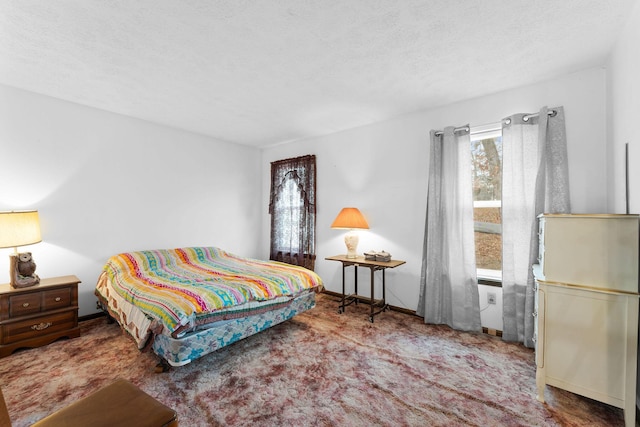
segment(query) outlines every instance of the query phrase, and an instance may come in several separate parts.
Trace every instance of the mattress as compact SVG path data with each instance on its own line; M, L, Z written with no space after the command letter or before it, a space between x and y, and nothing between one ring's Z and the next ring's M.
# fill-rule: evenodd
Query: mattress
M165 335L156 336L152 344L153 351L172 366L182 366L194 360L240 340L268 329L294 317L298 314L315 307L315 293L307 292L297 297L281 308L274 309L236 319L221 321L209 324L207 328L189 333L178 339Z
M95 292L102 304L134 340L141 349L148 345L154 336L164 336L179 339L191 333L208 328L215 323L259 315L275 310L285 309L297 298L322 289L322 281L315 273L304 268L273 261L264 261L240 257L214 247L194 247L168 250L155 250L123 253L110 258L105 265L97 283Z

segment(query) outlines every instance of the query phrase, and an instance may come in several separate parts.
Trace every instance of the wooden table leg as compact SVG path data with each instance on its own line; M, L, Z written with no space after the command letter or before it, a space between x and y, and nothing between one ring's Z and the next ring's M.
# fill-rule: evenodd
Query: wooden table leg
M375 306L374 291L375 271L373 267L371 267L370 270L370 282L371 286L370 301L370 315L369 319L372 324L374 321L374 310Z

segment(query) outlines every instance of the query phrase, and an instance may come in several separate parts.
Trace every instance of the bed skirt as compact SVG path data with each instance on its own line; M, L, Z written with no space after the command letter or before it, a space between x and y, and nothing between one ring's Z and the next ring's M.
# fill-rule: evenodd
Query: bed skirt
M245 338L265 330L289 319L300 313L315 307L315 292L308 292L299 296L286 306L278 309L240 318L217 322L206 329L192 332L178 339L165 335L156 335L152 344L152 349L157 355L165 360L172 366L183 366L198 358Z

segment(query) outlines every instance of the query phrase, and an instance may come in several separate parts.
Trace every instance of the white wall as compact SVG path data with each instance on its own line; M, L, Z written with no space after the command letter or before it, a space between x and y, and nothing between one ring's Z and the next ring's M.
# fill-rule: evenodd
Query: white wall
M625 176L625 146L628 142L629 152L629 213L636 214L640 213L640 148L640 140L637 125L640 114L640 84L637 80L640 73L640 58L637 47L640 42L640 3L634 9L613 48L608 63L608 112L607 117L608 131L608 206L610 211L614 213L626 213ZM636 398L636 406L640 408L640 391L637 387ZM640 360L637 375L637 383L640 384ZM640 354L640 341L637 349Z
M417 309L425 216L428 160L429 131L451 125L458 126L468 123L474 126L497 122L504 117L519 112L536 112L543 106L564 106L566 116L573 212L604 212L606 207L606 133L605 70L598 67L569 75L562 78L405 116L399 118L301 142L276 146L264 150L262 158L262 207L268 204L270 161L307 154L315 154L317 158L317 270L329 291L341 292L341 271L339 263L323 260L328 256L344 253L343 231L330 229L330 224L343 206L356 206L366 215L371 229L362 231L358 253L371 249L388 251L397 259L407 260L407 264L387 272L387 299L390 304L413 310ZM500 288L490 288L498 293L498 304L483 311L483 326L502 330ZM262 209L262 256L268 256L270 216ZM360 268L359 293L368 295L369 271ZM481 308L487 307L484 286L480 298Z
M260 223L263 206L260 197L260 150L228 143L0 85L0 210L38 209L40 214L43 242L20 249L32 251L40 278L74 274L80 278L80 316L95 312L94 286L108 256L124 251L197 245L214 245L245 256L258 256ZM8 257L13 249L0 249L0 283L9 282Z
M630 213L640 214L640 144L640 134L638 128L638 124L640 117L640 83L637 78L640 74L640 55L638 55L638 43L640 43L640 4L637 4L627 23L612 50L608 63L608 139L608 208L613 213L626 213L625 180L625 143L629 144L629 185L630 194L629 201Z

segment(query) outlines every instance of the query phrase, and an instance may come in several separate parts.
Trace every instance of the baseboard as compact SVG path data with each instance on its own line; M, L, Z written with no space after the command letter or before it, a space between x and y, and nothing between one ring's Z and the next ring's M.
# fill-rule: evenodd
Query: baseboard
M78 319L79 322L90 320L106 316L104 312L97 312L95 313L83 316L79 316Z
M482 329L483 333L494 336L501 337L503 336L503 332L499 330L494 329L485 327L482 327Z
M400 307L389 305L389 310L400 312L406 314L421 317L416 314L416 311ZM342 294L337 292L329 291L325 289L322 293L329 295L338 299L338 300L342 298ZM357 302L368 303L369 299L365 297L359 297Z
M416 311L400 307L389 305L389 308L393 311L395 311L413 316L422 317L422 316L417 315ZM482 329L483 333L494 336L502 337L503 333L502 331L494 329L483 327ZM330 291L325 289L322 293L329 295L338 299L338 300L342 298L342 294L337 292ZM368 298L359 298L359 301L366 303L369 301Z

